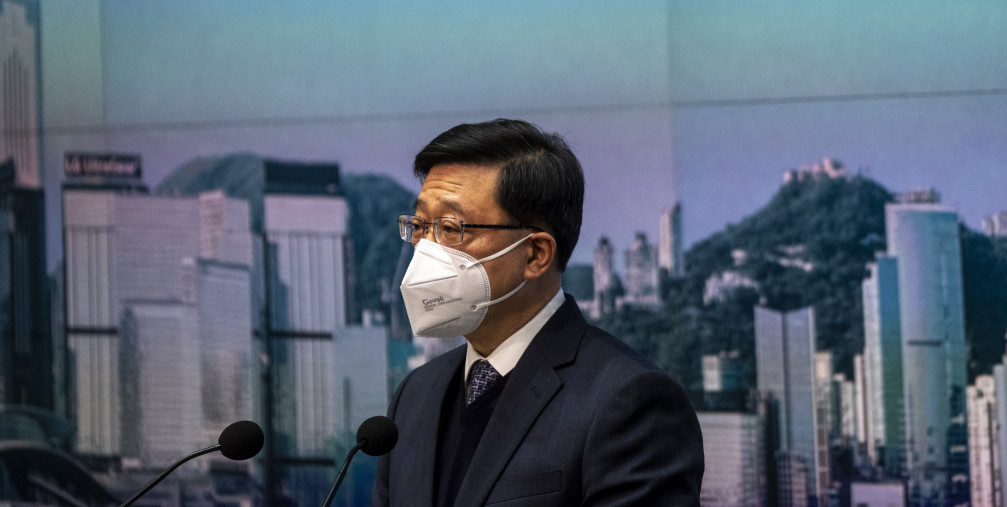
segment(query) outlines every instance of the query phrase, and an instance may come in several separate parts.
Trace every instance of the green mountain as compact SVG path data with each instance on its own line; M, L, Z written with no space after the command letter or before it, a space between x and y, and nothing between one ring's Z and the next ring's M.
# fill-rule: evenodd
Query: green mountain
M694 245L685 253L686 274L681 278L661 281L666 303L660 311L629 309L603 317L599 324L644 352L691 390L701 390L700 355L738 349L746 362L745 373L750 386L755 385L753 306L757 304L780 310L792 310L808 306L815 307L818 349L832 351L836 370L852 376L852 357L863 350L863 320L860 285L866 274L865 265L884 249L884 203L892 201L892 194L871 179L856 176L848 178L815 178L785 183L765 206L752 215ZM962 240L966 325L970 377L987 371L1002 358L1007 323L1007 245L1003 239L998 242L962 227ZM726 280L719 289L709 281Z

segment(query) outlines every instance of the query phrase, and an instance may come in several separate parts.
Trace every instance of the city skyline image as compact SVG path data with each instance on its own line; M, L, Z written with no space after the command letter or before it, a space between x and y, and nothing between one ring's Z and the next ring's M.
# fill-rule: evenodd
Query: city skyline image
M1007 6L988 0L945 4L919 1L843 2L645 0L631 5L565 0L488 5L454 1L238 2L91 0L0 0L0 395L0 472L0 502L117 504L178 458L212 443L230 422L248 419L261 424L267 440L259 456L240 462L213 455L186 464L144 498L147 505L313 505L322 502L362 420L385 412L390 395L409 371L461 342L413 337L397 289L413 251L396 236L395 217L410 210L421 183L412 174L413 155L435 135L459 123L518 117L565 137L585 169L584 223L562 284L588 319L640 351L683 386L699 415L706 455L702 505L1007 505L1007 196L1007 33ZM376 459L357 455L334 505L368 505Z

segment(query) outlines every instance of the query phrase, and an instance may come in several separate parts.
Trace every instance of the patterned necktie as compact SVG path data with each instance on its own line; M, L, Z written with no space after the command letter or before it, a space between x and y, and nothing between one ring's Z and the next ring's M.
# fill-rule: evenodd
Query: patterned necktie
M468 393L466 405L471 404L490 388L501 376L486 359L480 359L473 364L470 370L469 377Z

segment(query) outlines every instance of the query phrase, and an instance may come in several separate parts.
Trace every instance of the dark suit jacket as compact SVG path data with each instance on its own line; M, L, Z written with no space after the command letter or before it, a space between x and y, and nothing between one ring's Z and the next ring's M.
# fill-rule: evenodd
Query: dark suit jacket
M698 505L704 464L702 438L695 412L680 386L616 338L586 323L572 296L568 298L536 336L511 373L460 488L456 506L521 506L618 505L635 506ZM380 459L372 499L374 506L419 507L432 505L437 440L441 407L452 375L457 375L466 353L462 346L429 362L406 377L394 396L387 415L398 425L399 439L395 449Z

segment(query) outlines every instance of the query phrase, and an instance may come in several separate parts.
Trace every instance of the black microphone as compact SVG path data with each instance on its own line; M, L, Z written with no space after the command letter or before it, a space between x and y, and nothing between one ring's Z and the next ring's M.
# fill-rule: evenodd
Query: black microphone
M346 457L334 483L321 507L329 507L347 471L348 466L352 458L358 450L372 456L380 456L386 454L396 445L398 437L398 431L394 421L384 416L375 416L366 420L360 425L356 434L357 445L350 450Z
M248 459L258 454L264 445L264 434L259 425L251 421L243 420L231 424L222 431L218 439L218 444L199 450L180 459L119 507L126 507L132 504L155 486L180 465L193 458L219 450L227 458L238 461Z

